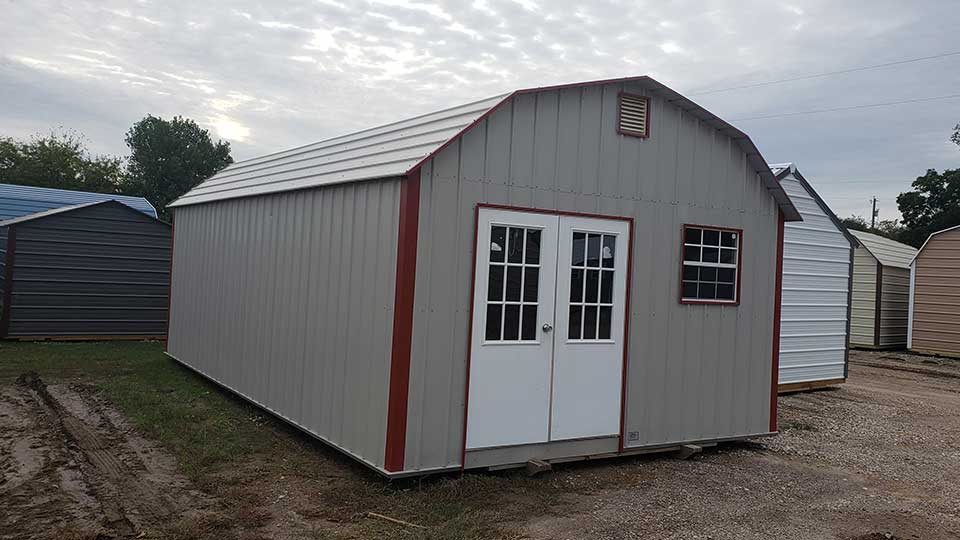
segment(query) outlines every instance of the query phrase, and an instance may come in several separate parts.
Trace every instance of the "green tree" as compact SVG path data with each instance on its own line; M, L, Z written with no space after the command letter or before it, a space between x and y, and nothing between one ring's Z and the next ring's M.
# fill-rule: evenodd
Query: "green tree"
M946 170L940 173L930 168L925 175L917 178L912 184L914 190L902 193L896 199L903 218L903 223L909 231L906 242L916 247L920 246L931 233L960 224L960 169Z
M201 182L233 162L229 142L212 140L208 131L200 127L192 120L177 116L170 120L149 115L133 125L126 135L126 143L131 151L128 168L131 181L130 190L148 199L157 209L163 219L170 220L170 214L166 206Z
M38 135L25 142L11 138L0 138L0 183L47 187L115 194L123 192L126 186L126 179L123 160L115 157L89 154L83 136L71 131L55 130L46 135Z
M869 222L863 217L859 215L855 215L842 219L841 222L847 229L867 232L885 237L900 242L905 242L908 232L907 228L900 224L899 220L882 220L877 223L875 227L871 227Z

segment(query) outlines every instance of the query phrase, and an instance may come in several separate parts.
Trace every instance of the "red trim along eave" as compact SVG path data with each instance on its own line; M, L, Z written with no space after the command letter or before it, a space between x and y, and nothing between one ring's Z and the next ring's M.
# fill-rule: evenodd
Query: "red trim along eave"
M416 169L401 181L400 190L394 311L385 450L384 468L389 472L401 472L404 467L408 400L416 274L420 187L420 170Z
M769 432L777 432L777 409L779 366L782 286L784 242L784 230L785 218L782 210L778 215L776 269L774 299L773 322L772 365L770 396L770 409Z

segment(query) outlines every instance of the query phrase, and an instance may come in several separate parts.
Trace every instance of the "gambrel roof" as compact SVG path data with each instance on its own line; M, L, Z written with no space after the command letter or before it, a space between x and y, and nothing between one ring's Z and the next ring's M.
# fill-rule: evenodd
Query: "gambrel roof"
M699 119L733 140L746 155L750 164L762 180L788 221L801 220L800 215L776 179L759 151L747 135L678 93L649 77L641 76L556 86L524 89L374 128L326 140L297 148L234 163L199 185L169 206L176 207L222 200L316 187L326 185L409 175L438 152L461 136L475 124L518 95L567 88L626 82L641 83L650 95L662 98L668 103Z

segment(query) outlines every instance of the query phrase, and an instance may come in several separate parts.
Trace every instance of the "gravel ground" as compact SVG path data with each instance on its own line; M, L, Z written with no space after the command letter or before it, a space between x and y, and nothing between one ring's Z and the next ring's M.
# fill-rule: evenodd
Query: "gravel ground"
M779 397L781 435L753 443L721 447L686 462L655 458L640 463L637 486L602 489L586 498L564 517L539 518L523 527L529 538L573 539L578 538L619 539L637 538L730 539L776 538L785 539L960 538L960 364L936 361L912 355L855 351L852 356L848 383L836 388Z

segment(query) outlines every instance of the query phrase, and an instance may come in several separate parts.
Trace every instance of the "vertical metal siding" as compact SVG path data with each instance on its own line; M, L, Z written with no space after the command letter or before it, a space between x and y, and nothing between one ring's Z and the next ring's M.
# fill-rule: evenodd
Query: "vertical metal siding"
M170 252L170 229L168 225L119 203L107 203L82 208L17 224L16 260L11 303L9 337L65 337L164 336L166 329Z
M915 275L912 319L912 349L923 352L960 356L960 228L932 235L914 262L916 268Z
M791 174L781 180L781 184L803 217L803 221L787 223L785 227L784 259L779 374L779 383L783 384L840 379L844 378L845 358L847 339L847 310L851 245L841 231L796 178Z
M171 355L192 368L374 467L383 466L396 261L396 237L400 179L340 185L177 208L170 332L168 350Z
M884 266L882 277L879 347L901 348L906 346L907 340L908 313L909 307L909 269L889 266Z
M777 206L735 142L690 115L654 96L651 102L651 139L644 140L616 134L617 92L648 93L641 87L631 83L538 92L521 96L501 108L435 157L422 171L417 276L405 470L420 470L456 466L461 462L471 271L473 263L474 209L479 202L634 217L635 221L629 345L626 432L639 432L639 442L624 442L631 447L762 433L768 431L777 222ZM681 226L686 223L744 228L742 301L740 306L680 305L679 298Z
M876 311L877 261L864 247L858 246L854 252L854 270L851 315L850 344L856 346L874 347Z

